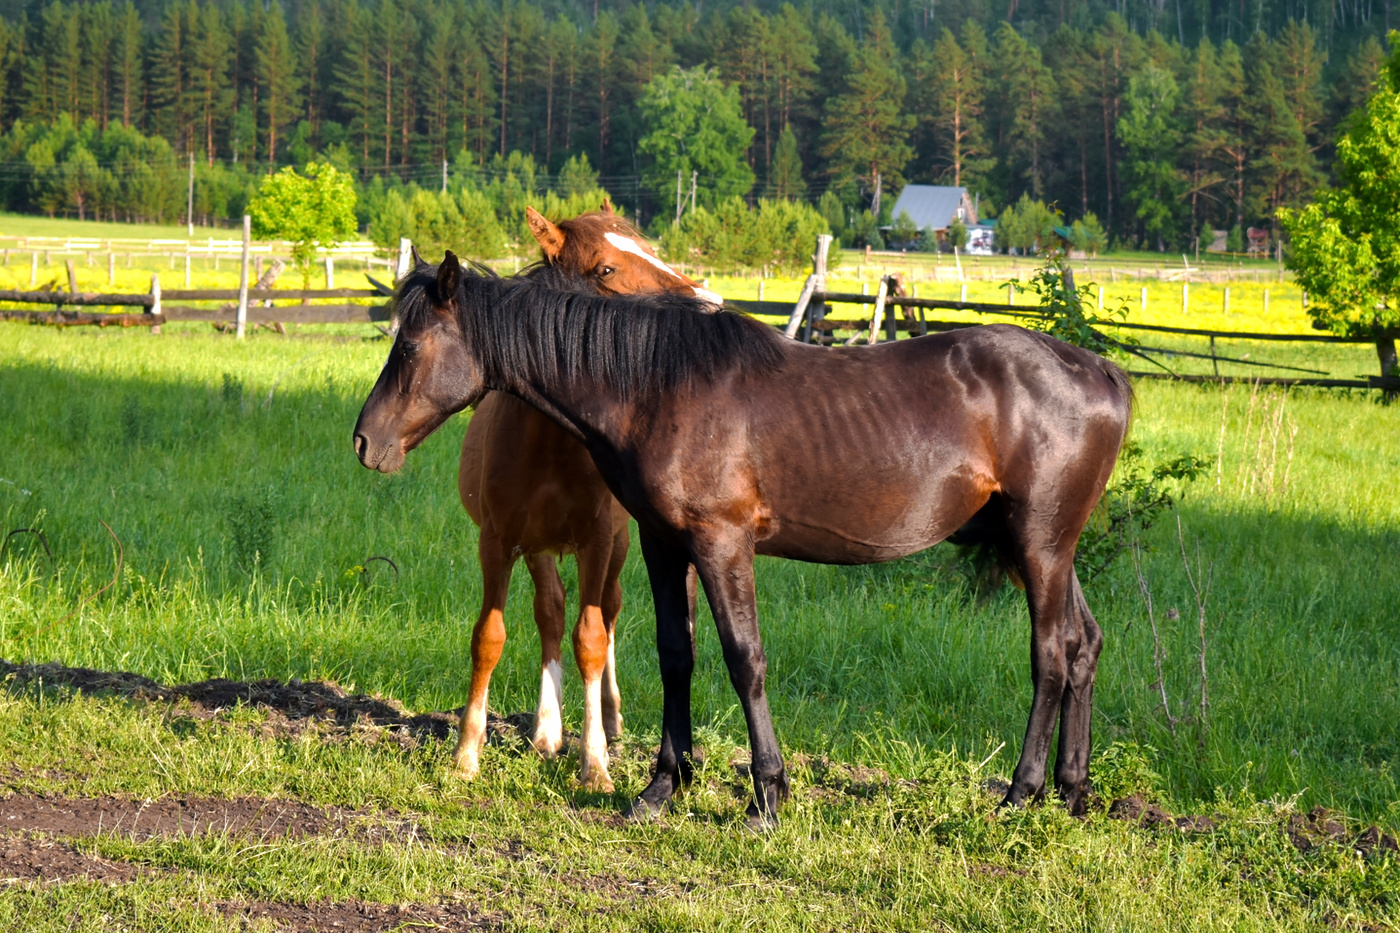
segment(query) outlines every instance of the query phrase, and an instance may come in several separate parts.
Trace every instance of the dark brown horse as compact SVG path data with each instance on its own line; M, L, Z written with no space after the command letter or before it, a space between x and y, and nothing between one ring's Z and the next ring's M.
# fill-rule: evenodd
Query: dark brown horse
M472 633L470 686L454 757L455 770L466 779L476 777L486 734L488 686L506 637L503 615L512 567L523 556L534 586L534 617L541 640L541 686L532 744L545 756L555 755L562 749L562 642L565 629L565 593L557 568L557 556L574 554L578 568L579 614L572 636L575 659L584 683L584 718L580 757L580 781L585 787L611 791L606 743L621 734L622 718L614 664L614 630L622 599L619 576L629 548L628 515L607 488L584 447L575 438L522 400L504 393L489 393L478 403L464 438L458 478L460 500L480 531L478 552L483 580L483 602ZM661 262L638 232L604 201L602 209L556 224L527 208L530 229L542 247L544 262L579 287L602 295L667 291L701 295L698 284Z
M771 820L789 787L764 692L766 665L755 614L754 554L846 565L894 559L932 546L973 520L1014 565L1025 584L1030 613L1033 696L1025 741L1005 801L1012 804L1044 794L1047 753L1059 719L1055 785L1072 812L1082 810L1087 793L1092 689L1102 638L1073 570L1077 540L1109 477L1129 424L1132 391L1121 369L1087 351L1011 325L994 325L861 348L832 350L790 342L757 321L676 296L601 298L555 292L533 283L464 271L450 252L438 268L420 267L402 281L396 298L402 327L356 425L353 444L363 466L389 472L445 419L491 390L509 392L541 410L585 445L611 490L638 521L655 605L664 702L661 745L654 777L631 809L638 816L659 812L691 773L690 681L695 659L684 590L688 562L697 567L714 615L726 664L748 721L755 795L751 819ZM880 485L833 500L823 479L832 472L881 478Z

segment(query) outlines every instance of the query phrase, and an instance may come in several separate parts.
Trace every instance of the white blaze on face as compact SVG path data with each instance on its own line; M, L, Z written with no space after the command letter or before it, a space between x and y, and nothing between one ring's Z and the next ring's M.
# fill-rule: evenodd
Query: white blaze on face
M703 300L718 306L723 306L724 300L720 295L712 291L696 286L693 290L696 298Z
M658 269L684 282L685 278L658 258L645 250L641 245L631 238L612 232L608 232L603 235L608 242L621 251L637 255Z

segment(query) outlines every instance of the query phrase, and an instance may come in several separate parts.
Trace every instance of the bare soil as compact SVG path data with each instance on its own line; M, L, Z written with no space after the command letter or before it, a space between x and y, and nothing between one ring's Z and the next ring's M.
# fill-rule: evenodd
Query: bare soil
M144 872L142 868L125 863L111 861L84 854L70 844L48 837L35 837L3 833L0 837L0 883L41 881L56 882L87 880L115 883L128 882Z
M450 736L459 716L458 710L410 714L392 699L363 694L350 694L334 682L292 680L285 682L270 679L247 682L218 678L170 688L144 676L128 672L110 672L56 664L12 664L0 659L0 680L17 687L33 685L61 687L89 694L112 694L132 699L185 704L194 711L211 714L240 705L263 709L289 723L326 722L345 729L366 723L417 739L428 738L444 740Z
M337 808L319 808L295 801L248 798L219 799L193 796L144 800L115 797L79 798L14 794L0 799L0 833L36 833L73 839L108 834L139 840L161 837L221 834L265 839L289 836L347 836L374 841L418 833L417 823L384 815Z
M426 905L388 905L356 901L344 902L324 902L304 905L265 901L249 902L225 902L214 905L226 917L242 921L244 929L257 922L264 924L270 921L275 930L291 933L322 933L327 930L342 933L377 933L381 931L420 928L454 931L500 929L503 925L501 917L480 912L460 904Z

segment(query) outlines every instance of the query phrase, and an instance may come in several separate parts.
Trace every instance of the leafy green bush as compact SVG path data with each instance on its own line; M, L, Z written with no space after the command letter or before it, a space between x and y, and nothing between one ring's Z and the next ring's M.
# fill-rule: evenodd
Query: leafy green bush
M712 211L702 207L684 216L680 224L666 227L660 236L664 255L673 263L706 263L727 269L773 267L795 271L807 266L816 235L828 232L827 220L811 206L792 201L760 199L757 209L750 209L742 199L735 197L719 202Z

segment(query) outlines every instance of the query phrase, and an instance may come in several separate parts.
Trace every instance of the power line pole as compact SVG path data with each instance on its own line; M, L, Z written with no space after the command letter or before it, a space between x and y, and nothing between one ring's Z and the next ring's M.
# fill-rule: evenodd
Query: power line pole
M698 175L698 171L693 170L692 173L690 199L690 210L693 215L696 209L696 196Z
M681 216L682 194L682 169L678 166L677 173L676 204L674 225L678 225Z
M448 181L448 164L445 156L442 162L442 191L445 195L447 191Z

